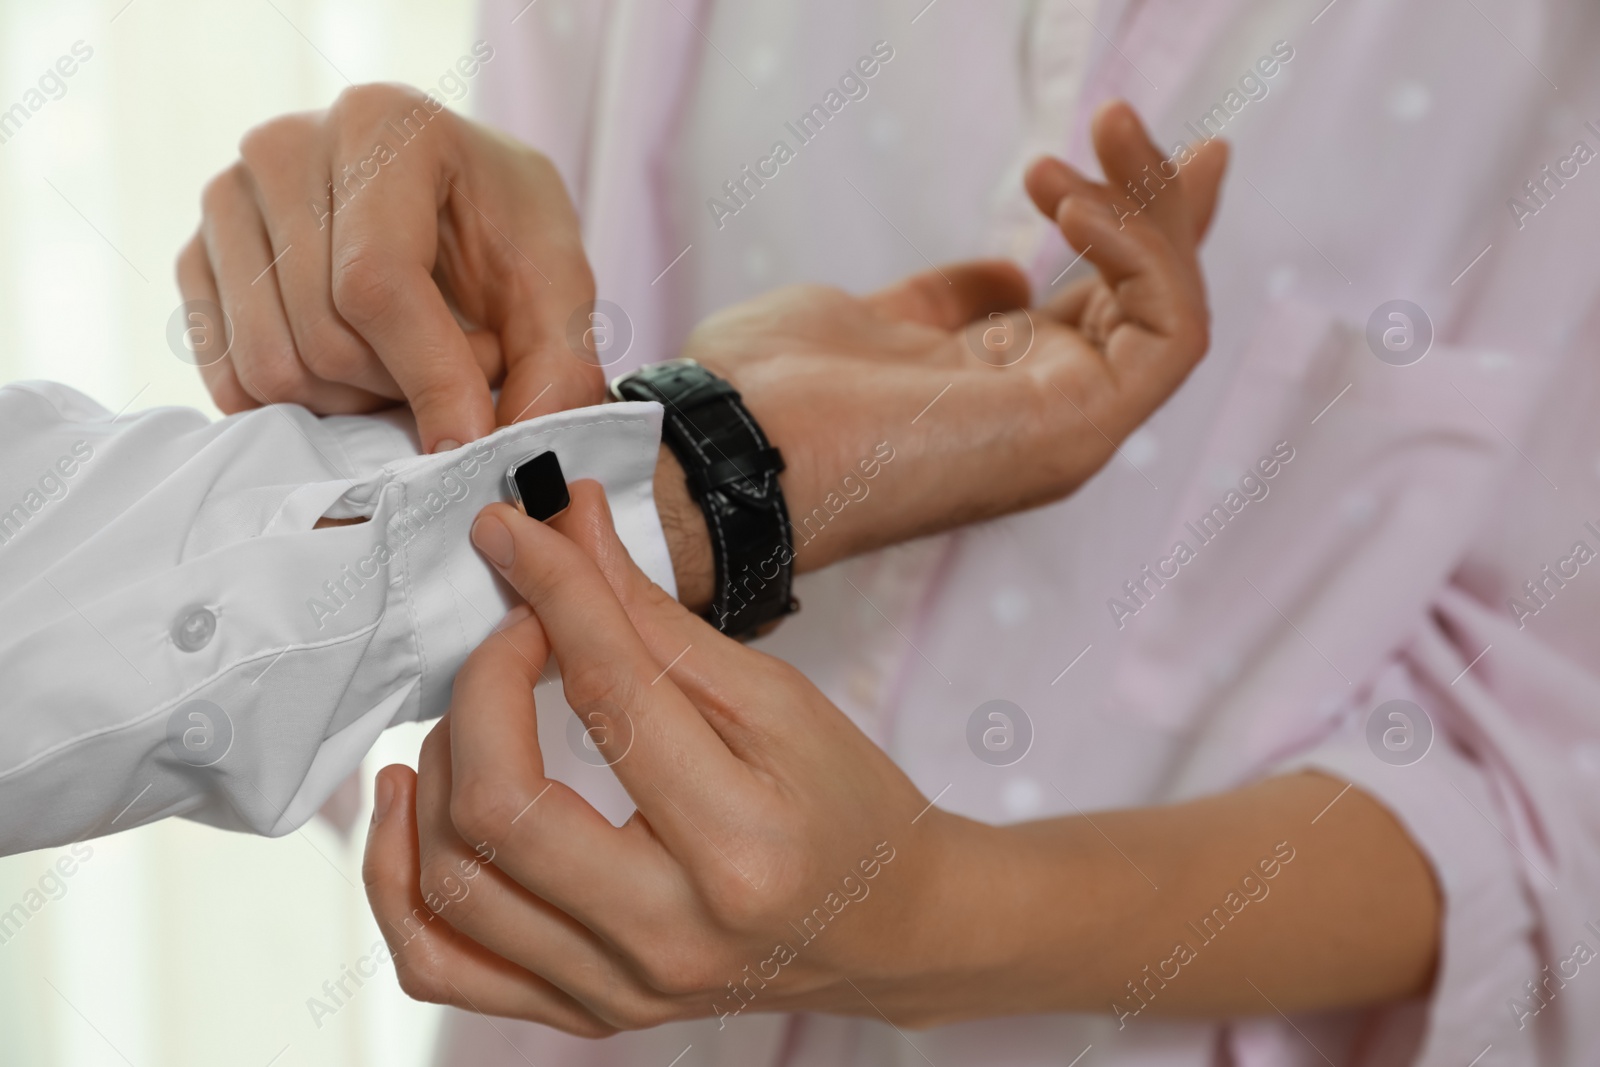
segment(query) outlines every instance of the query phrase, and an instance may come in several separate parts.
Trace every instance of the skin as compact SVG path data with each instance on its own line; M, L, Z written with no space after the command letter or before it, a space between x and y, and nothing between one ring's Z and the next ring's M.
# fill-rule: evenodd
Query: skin
M445 109L433 115L420 92L402 86L366 85L348 89L328 110L282 116L248 132L240 143L240 159L210 182L202 197L202 224L177 259L177 281L185 301L203 300L222 307L233 327L233 345L223 359L201 369L216 405L227 414L269 403L294 402L326 414L372 411L404 399L414 410L425 452L456 447L514 421L603 400L603 373L581 334L576 352L568 338L569 321L594 301L594 286L575 213L557 171L542 154ZM403 142L393 130L419 113L420 133ZM374 157L379 143L392 148L392 158ZM502 387L497 410L490 387Z
M808 571L868 550L1061 499L1107 463L1119 443L1177 389L1207 349L1209 320L1197 250L1213 212L1228 153L1221 142L1207 143L1144 212L1117 189L1163 159L1131 108L1113 103L1096 115L1092 137L1109 184L1092 182L1058 159L1042 158L1025 175L1031 198L1095 270L1031 309L1028 283L1013 263L993 261L946 265L860 299L828 286L790 286L713 315L692 332L682 351L731 380L789 463L782 482L797 531L797 570ZM703 524L670 457L658 469L656 484L685 602L699 607L710 599L711 577ZM893 476L873 479L868 505L844 507L822 535L808 538L804 522L884 442L894 450ZM984 335L1013 338L1015 347L991 351Z
M1438 897L1427 866L1390 814L1364 793L1314 773L1282 777L1182 805L988 826L936 809L875 744L791 666L725 638L647 580L618 541L599 486L576 482L570 509L546 526L498 504L481 514L473 540L525 599L457 676L452 708L425 742L416 773L399 765L380 772L363 876L403 988L415 998L547 1023L589 1037L683 1018L801 1009L880 1017L915 1028L986 1016L1061 1011L1117 1013L1129 1026L1145 1015L1219 1016L1335 1009L1425 994L1437 954ZM576 792L543 774L533 689L553 656L567 697L639 810L615 828ZM1180 940L1195 953L1137 999L1128 988L1171 959ZM1225 908L1214 942L1190 926ZM824 907L821 925L799 927Z
M391 766L379 774L364 880L404 988L413 996L596 1036L674 1019L802 1009L886 1018L908 1027L1027 1012L1107 1012L1131 1027L1152 1015L1221 1016L1345 1008L1425 995L1437 963L1440 901L1429 867L1403 829L1370 795L1315 773L1280 777L1184 804L990 827L940 810L799 672L722 636L644 577L620 546L599 488L575 483L572 508L545 526L499 504L480 515L473 541L525 599L458 674L452 708L425 743L417 771ZM979 358L960 327L1027 298L1016 271L993 263L945 269L860 300L825 289L785 290L707 321L688 347L732 379L790 461L784 488L796 515L819 503L876 441L894 441L895 465L796 557L801 570L897 540L1069 494L1178 386L1205 349L1207 319L1195 248L1209 218L1224 159L1209 148L1144 212L1054 160L1029 170L1029 193L1098 271L1033 313L1035 343L1024 360L1000 369ZM534 686L554 657L565 694L639 809L620 829L545 772L536 734ZM676 467L662 462L657 496L685 603L702 605L710 593L709 549ZM1157 151L1125 107L1097 116L1094 142L1111 181L1136 173ZM1212 942L1193 927L1220 906L1228 924ZM799 925L821 906L826 924L811 938ZM1173 962L1181 940L1194 958Z

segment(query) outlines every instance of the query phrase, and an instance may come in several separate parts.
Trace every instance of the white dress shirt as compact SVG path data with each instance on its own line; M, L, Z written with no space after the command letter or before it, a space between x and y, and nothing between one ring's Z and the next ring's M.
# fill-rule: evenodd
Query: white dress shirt
M118 417L76 390L32 381L0 388L0 792L0 855L98 836L176 814L228 829L280 836L308 821L389 724L440 716L447 708L454 674L516 599L469 543L470 524L484 505L507 498L506 472L514 463L547 449L558 453L566 479L595 478L605 487L623 543L652 578L672 590L672 570L651 492L661 430L658 404L628 403L574 410L520 423L455 452L423 457L403 416L317 418L295 406L273 406L213 422L192 409L164 408ZM313 529L323 517L369 519L364 523Z

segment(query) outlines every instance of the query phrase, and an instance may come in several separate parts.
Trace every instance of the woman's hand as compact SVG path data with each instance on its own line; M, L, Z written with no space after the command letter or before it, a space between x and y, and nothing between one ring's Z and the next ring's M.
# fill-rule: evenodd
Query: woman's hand
M380 773L363 878L404 989L415 997L595 1035L677 1019L784 1010L858 1014L918 1026L986 1016L1066 1011L1164 1015L1211 1016L1324 1010L1416 996L1427 991L1438 947L1439 904L1428 864L1387 810L1360 790L1315 773L1281 777L1185 804L989 827L934 808L889 758L791 667L724 637L647 581L618 541L597 484L575 483L571 508L546 527L502 504L486 508L473 532L479 548L526 599L458 674L451 710L425 742L417 773L391 766ZM532 691L553 654L568 700L639 809L616 828L566 785L545 777Z
M899 988L931 959L907 947L936 948L941 933L930 920L950 883L939 843L946 820L879 749L792 667L726 638L674 601L637 569L616 537L600 487L579 481L570 509L546 527L501 504L485 510L473 532L479 548L528 601L471 658L456 680L452 708L424 745L417 774L394 766L383 771L365 867L369 898L393 953L402 985L413 996L595 1034L688 1017L799 1008L871 1014L884 987ZM640 810L623 827L614 827L573 790L546 777L536 735L533 689L552 654L559 665L565 695Z
M581 358L569 343L569 323L593 304L594 288L576 216L558 173L545 157L403 86L365 85L349 89L326 111L282 116L249 131L240 144L241 159L207 185L199 230L177 259L178 284L185 300L218 304L232 324L232 349L201 371L217 405L227 414L271 402L296 402L322 414L369 411L404 399L414 410L425 450L472 441L497 425L491 386L501 386L500 423L602 400L604 380L597 361Z
M863 299L821 286L791 286L709 317L689 338L684 351L732 381L790 465L782 480L798 532L797 568L812 569L859 552L1059 499L1069 494L1107 462L1120 442L1175 392L1207 348L1209 322L1196 248L1212 216L1227 154L1222 142L1204 143L1144 206L1118 189L1160 173L1163 158L1127 104L1110 104L1095 117L1092 137L1109 185L1091 182L1060 161L1045 158L1031 167L1026 180L1035 203L1098 270L1030 312L1027 281L1014 266L1001 262L968 263L926 272ZM895 457L889 473L870 486L875 502L818 513L830 494L838 501L860 482L859 465L885 446ZM686 603L702 603L710 585L679 572ZM825 536L807 537L809 516L828 528ZM658 481L658 494L674 490Z

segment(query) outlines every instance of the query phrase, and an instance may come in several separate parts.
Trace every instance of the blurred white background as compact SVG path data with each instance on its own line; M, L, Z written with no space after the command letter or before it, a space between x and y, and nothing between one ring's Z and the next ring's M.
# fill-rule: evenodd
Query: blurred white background
M173 356L164 335L179 301L171 264L196 226L201 186L235 158L238 139L248 127L281 112L324 107L351 81L393 80L431 88L473 41L473 0L109 0L103 3L0 0L0 113L23 101L62 55L93 50L60 91L47 79L46 102L0 144L0 381L48 377L84 390L111 409L181 403L214 412L193 368ZM365 795L349 841L320 820L283 840L263 840L174 821L87 843L93 854L66 880L46 876L58 852L41 852L0 860L0 914L36 891L48 902L0 946L0 1063L9 1067L378 1065L401 1067L428 1062L437 1011L403 998L387 965L361 983L336 1012L315 1017L307 1004L368 954L379 937L361 890L360 851L370 797ZM377 766L414 759L422 727L392 731L366 762L363 794Z

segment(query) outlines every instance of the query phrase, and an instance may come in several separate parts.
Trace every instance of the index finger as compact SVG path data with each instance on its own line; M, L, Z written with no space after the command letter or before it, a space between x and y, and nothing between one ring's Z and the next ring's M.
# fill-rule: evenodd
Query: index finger
M602 572L578 545L558 532L502 503L484 508L473 528L473 542L523 596L541 623L561 672L567 701L586 724L633 740L624 756L607 755L611 765L630 797L676 857L702 859L716 848L704 831L726 823L749 785L749 769L733 755L708 722L666 674L669 665L652 656ZM693 655L690 647L678 655Z
M432 113L418 97L423 128L416 138L395 149L387 145L387 134L376 115L369 127L352 125L342 138L335 158L363 160L377 152L386 155L376 174L333 211L331 269L335 308L374 350L413 407L424 450L431 453L475 440L494 429L494 408L489 386L463 330L454 317L431 274L438 250L439 187L443 184L438 143L448 136L449 113Z

